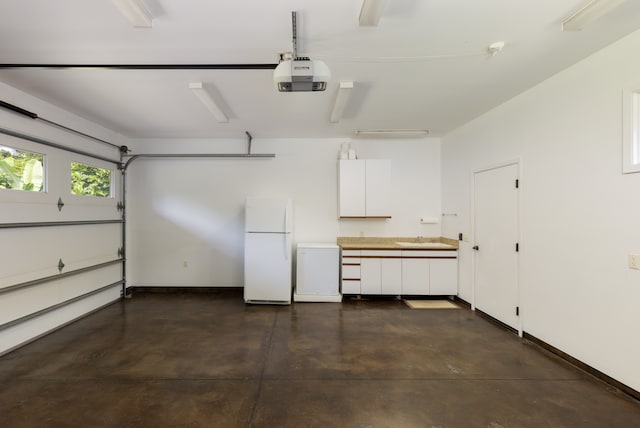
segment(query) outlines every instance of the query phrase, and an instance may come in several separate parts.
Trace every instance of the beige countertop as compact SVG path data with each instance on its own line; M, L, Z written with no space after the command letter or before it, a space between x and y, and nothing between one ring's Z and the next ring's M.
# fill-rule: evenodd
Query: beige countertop
M425 250L454 251L458 249L458 240L439 237L422 237L419 243L416 237L337 237L337 244L345 250Z

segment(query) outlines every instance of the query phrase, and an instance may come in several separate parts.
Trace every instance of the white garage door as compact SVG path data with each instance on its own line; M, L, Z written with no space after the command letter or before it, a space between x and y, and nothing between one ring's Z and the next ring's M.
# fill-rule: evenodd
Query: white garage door
M123 215L120 205L121 175L117 167L120 160L117 149L113 149L113 157L94 156L79 150L66 150L25 134L19 134L3 128L0 132L0 295L0 355L49 331L120 298L123 284L123 260L122 247Z

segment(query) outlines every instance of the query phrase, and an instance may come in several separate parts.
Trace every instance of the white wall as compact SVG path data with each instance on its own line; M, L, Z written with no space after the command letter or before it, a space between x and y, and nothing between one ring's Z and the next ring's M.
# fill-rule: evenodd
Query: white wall
M420 216L440 216L440 139L357 141L352 143L360 158L391 158L392 194L392 220L338 220L338 183L337 162L340 146L345 140L334 139L276 140L253 139L252 153L276 153L276 159L137 159L130 164L127 174L128 285L213 286L241 286L243 282L243 250L244 200L247 195L285 195L294 199L294 242L333 242L340 236L400 236L440 236L440 225L420 225ZM155 141L135 140L128 143L135 153L166 153L170 151L186 153L247 153L246 140Z
M521 211L520 294L521 319L524 330L635 389L640 391L640 342L638 338L640 290L640 271L627 269L627 254L640 252L640 174L621 174L622 88L640 80L640 32L636 32L455 131L443 139L443 211L459 213L457 217L447 218L443 226L443 236L456 237L459 232L471 233L471 173L476 169L519 157L522 161ZM462 297L471 301L472 291L471 243L463 243L460 253Z

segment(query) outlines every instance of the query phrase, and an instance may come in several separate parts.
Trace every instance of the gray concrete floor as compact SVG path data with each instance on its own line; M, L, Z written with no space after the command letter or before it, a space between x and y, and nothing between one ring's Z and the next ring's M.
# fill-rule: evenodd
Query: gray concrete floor
M289 306L245 306L240 290L223 290L211 293L135 294L133 298L110 306L37 341L0 358L0 426L5 427L179 427L631 427L640 425L640 404L546 352L466 309L411 310L401 301L349 301L342 303L300 303Z

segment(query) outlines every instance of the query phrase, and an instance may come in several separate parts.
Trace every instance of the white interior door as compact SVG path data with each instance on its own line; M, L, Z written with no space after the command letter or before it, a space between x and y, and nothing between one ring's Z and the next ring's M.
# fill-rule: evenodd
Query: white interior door
M518 304L518 254L515 247L518 242L518 190L515 183L518 178L518 164L516 163L474 173L475 203L475 307L502 322L514 328L519 329L517 310Z

